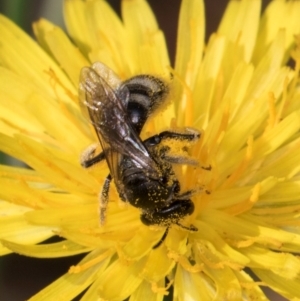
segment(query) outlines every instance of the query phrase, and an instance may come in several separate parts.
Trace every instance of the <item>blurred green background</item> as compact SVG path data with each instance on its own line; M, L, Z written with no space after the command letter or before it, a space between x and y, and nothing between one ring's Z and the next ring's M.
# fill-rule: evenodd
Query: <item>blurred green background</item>
M66 272L70 266L77 263L82 256L77 256L52 260L54 259L35 259L13 254L0 258L0 301L18 301L25 300ZM42 17L47 19L64 28L62 8L63 0L0 0L0 12L7 16L20 26L30 35L32 35L32 30L31 26L32 22ZM160 26L165 33L169 49L170 56L174 61L177 26L177 21L179 12L180 0L148 0L156 15ZM205 0L207 21L206 38L216 29L228 0ZM0 162L7 164L19 164L21 163L0 153ZM107 0L119 13L120 11L120 0ZM286 300L269 291L268 292L270 300L282 301ZM264 6L271 1L265 0Z

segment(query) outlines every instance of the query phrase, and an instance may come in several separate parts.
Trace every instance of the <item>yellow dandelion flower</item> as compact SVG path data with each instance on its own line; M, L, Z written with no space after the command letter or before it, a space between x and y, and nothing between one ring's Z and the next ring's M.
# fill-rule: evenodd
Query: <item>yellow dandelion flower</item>
M123 0L121 20L104 0L64 0L65 19L72 42L62 30L46 20L41 20L33 25L38 44L26 35L9 20L1 15L0 76L0 150L25 162L31 169L0 165L0 253L4 255L13 252L41 258L52 258L87 253L83 260L54 282L29 300L71 300L86 289L82 300L162 300L172 285L174 290L174 300L268 300L261 288L267 286L289 300L300 300L300 261L297 255L300 249L300 155L300 97L299 80L300 58L300 1L273 0L260 17L261 0L230 1L218 29L204 44L204 5L202 0L182 0L180 12L175 67L170 65L164 37L146 0ZM199 190L192 197L195 211L182 220L183 225L194 225L199 231L190 231L177 225L171 225L168 235L158 248L153 248L161 239L166 230L165 226L145 226L140 219L140 210L121 201L115 186L111 185L105 225L100 225L98 196L109 170L105 162L88 169L81 168L79 157L84 149L97 141L94 129L82 114L78 94L80 70L85 66L90 66L95 62L105 63L122 81L139 74L148 74L164 79L170 89L165 108L149 118L141 134L142 139L168 129L196 128L201 134L201 139L190 147L189 156L198 161L200 166L174 164L173 168L183 192L192 189ZM55 243L37 244L57 234L64 239ZM169 145L176 155L184 146L177 142Z

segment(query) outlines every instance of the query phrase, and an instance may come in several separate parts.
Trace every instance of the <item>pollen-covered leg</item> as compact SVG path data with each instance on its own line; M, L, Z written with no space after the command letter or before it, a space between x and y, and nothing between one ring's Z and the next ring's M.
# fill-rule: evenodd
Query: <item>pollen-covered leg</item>
M193 189L185 191L185 192L178 194L174 196L174 199L179 200L185 200L191 198L193 195L203 192L204 189L200 187Z
M164 131L159 134L150 137L143 141L146 146L153 146L158 145L162 141L168 139L186 141L195 141L199 139L200 138L200 134L198 131L191 128L185 128L185 132Z
M112 179L111 175L109 174L106 178L106 179L103 186L100 197L99 212L100 210L100 225L104 225L106 218L106 211L109 198L109 193L110 183Z
M80 160L82 167L87 168L88 168L101 161L105 159L105 155L104 152L98 153L100 154L95 155L96 150L98 146L97 144L94 144L90 146L82 153Z
M198 160L194 159L190 157L183 156L179 156L173 155L169 153L165 153L163 157L165 160L172 164L190 165L193 166L199 166L199 164Z

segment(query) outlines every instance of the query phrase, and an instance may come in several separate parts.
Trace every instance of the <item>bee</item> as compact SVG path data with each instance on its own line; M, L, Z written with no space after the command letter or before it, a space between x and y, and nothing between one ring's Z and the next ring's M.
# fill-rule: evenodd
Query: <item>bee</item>
M160 144L166 140L196 141L200 136L199 132L192 129L186 129L182 133L170 131L165 131L150 137L143 141L139 136L146 121L153 112L162 105L168 93L168 86L160 79L151 75L139 75L122 82L114 72L102 63L96 62L90 67L85 67L81 70L79 89L79 96L81 103L85 106L103 151L96 156L93 151L88 151L88 155L81 162L83 167L87 168L105 159L109 168L110 172L105 181L100 196L100 223L104 224L106 217L106 208L108 204L110 183L113 179L119 195L122 201L127 202L141 211L140 220L146 225L156 225L165 226L166 230L162 238L153 248L157 248L165 239L171 225L176 224L185 229L192 231L198 231L194 225L184 226L179 222L185 217L192 214L194 210L194 205L190 198L194 191L191 190L181 193L180 184L173 169L173 164L195 164L195 161L182 156L170 156L170 147Z

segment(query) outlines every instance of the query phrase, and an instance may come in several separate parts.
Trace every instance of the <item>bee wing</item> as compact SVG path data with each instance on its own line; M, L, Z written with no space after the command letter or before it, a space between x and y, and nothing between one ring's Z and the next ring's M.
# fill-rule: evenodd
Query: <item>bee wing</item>
M79 95L81 101L88 111L89 118L95 129L107 160L112 176L116 176L119 163L119 154L127 156L131 158L142 168L152 176L158 177L159 173L156 164L150 156L148 150L146 149L138 135L132 126L125 109L129 99L129 92L126 86L124 86L116 75L107 67L100 63L95 63L91 67L86 67L82 69L80 78Z

